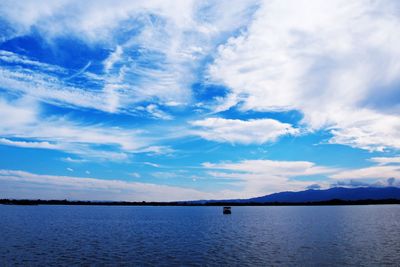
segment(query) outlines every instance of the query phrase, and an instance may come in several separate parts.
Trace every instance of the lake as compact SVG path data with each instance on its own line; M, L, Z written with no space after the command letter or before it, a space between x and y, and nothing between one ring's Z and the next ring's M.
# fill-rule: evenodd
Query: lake
M44 266L49 265L84 265L185 266L332 266L400 266L400 205L352 206L254 207L232 207L232 215L222 215L222 207L184 207L114 206L14 206L0 205L0 265Z

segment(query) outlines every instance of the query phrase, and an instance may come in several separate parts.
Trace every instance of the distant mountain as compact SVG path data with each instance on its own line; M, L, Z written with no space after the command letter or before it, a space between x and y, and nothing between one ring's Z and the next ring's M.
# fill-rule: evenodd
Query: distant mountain
M261 203L274 202L291 203L314 202L328 201L330 200L337 199L347 201L370 200L396 199L400 200L400 188L396 187L369 187L351 188L335 187L324 190L313 190L313 189L295 192L284 192L276 193L264 196L247 199L241 199L219 200L201 201L201 203L226 202L239 203Z
M308 190L296 192L285 192L277 193L260 197L252 198L245 200L240 200L246 202L258 202L256 203L265 202L311 202L326 201L334 199L346 200L348 201L361 200L372 199L370 200L391 199L400 199L400 188L394 187L369 187L351 188L335 187L330 189L322 190Z

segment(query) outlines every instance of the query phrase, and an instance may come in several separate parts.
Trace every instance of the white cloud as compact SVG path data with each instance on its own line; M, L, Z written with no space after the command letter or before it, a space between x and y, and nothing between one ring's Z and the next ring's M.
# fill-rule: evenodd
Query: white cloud
M29 124L35 121L36 118L37 108L34 102L27 98L21 99L11 104L4 99L0 98L0 108L1 122L0 127L9 129L10 128L21 125Z
M137 103L144 101L168 105L172 103L184 105L191 101L191 92L190 87L196 77L194 71L201 67L203 60L231 33L244 26L251 16L257 1L218 1L214 2L180 1L164 1L155 0L143 2L121 1L59 1L55 3L48 1L28 1L23 4L4 0L0 5L0 15L10 25L12 34L3 38L10 38L20 35L28 34L33 28L52 44L57 37L66 36L80 39L88 45L95 43L110 51L109 57L103 61L105 74L101 75L102 80L100 84L102 91L93 93L83 91L77 85L73 86L61 83L56 77L35 74L30 76L17 69L3 73L3 85L9 90L19 90L47 101L59 102L80 107L93 108L112 113L128 111ZM41 88L33 90L32 84L41 83ZM224 16L220 16L220 11L224 11Z
M4 41L9 39L29 32L31 26L36 23L39 23L42 18L48 16L52 16L56 10L61 10L67 1L59 1L55 2L51 1L28 1L23 4L21 3L16 3L12 1L2 1L0 5L0 13L2 18L10 23L12 23L13 29L8 31L8 34L4 33L1 34L1 37ZM45 26L51 26L50 24Z
M144 162L143 164L156 168L159 168L162 167L158 164L157 164L150 162Z
M112 52L109 56L104 62L104 68L106 72L109 72L110 70L116 62L118 62L121 58L123 51L121 47L122 46L117 46L114 52Z
M0 63L9 63L0 66L0 87L5 90L9 91L13 94L17 93L18 95L23 94L31 98L35 98L45 102L58 105L71 107L90 108L108 112L102 93L99 89L89 91L80 84L74 84L68 81L77 76L89 83L93 90L97 87L101 88L103 79L100 76L86 71L91 64L90 60L78 73L70 74L71 70L61 67L33 60L25 56L8 51L0 50Z
M287 161L265 160L245 160L237 162L229 162L211 163L207 162L202 165L210 176L218 180L222 180L237 186L241 187L243 197L259 196L271 193L286 191L299 191L311 187L327 188L331 186L357 187L362 186L400 186L400 165L397 164L398 158L378 158L371 158L372 162L377 162L377 166L349 169L319 166L312 162L306 161ZM389 165L394 163L396 165ZM301 179L302 177L307 179Z
M142 176L140 174L136 172L133 172L129 174L131 176L135 178L139 178Z
M265 160L245 160L240 162L232 163L220 163L216 164L212 163L203 163L203 167L210 169L228 170L240 173L242 172L247 173L260 174L262 175L273 176L292 177L310 175L325 174L338 170L331 168L323 167L315 165L315 163L307 161L287 161Z
M7 63L18 64L31 67L37 67L41 69L43 69L50 72L61 72L61 73L65 71L64 69L53 65L33 60L29 59L28 57L11 52L10 51L0 50L0 60Z
M343 171L330 176L330 178L335 179L347 180L352 179L356 179L361 180L366 179L373 180L393 178L400 178L400 166L396 165L392 166L375 166L357 169Z
M143 201L162 201L191 200L208 198L209 199L215 197L215 195L197 190L186 188L143 183L131 182L116 180L110 180L64 176L40 175L22 171L10 170L0 170L0 180L2 184L0 191L1 196L5 198L58 199L87 200Z
M126 152L122 152L117 149L113 149L118 151L118 152L105 150L97 149L87 145L82 145L80 146L74 146L69 149L64 151L80 156L86 159L84 160L97 161L104 162L104 161L127 162L129 162L130 158L130 154Z
M370 150L382 150L386 148L400 148L400 122L398 98L398 82L400 78L400 36L398 32L400 25L398 2L394 1L367 1L361 0L349 2L343 0L331 1L264 1L247 30L238 36L229 39L227 43L219 47L218 55L209 68L209 74L212 81L223 83L232 90L222 105L226 109L236 104L243 110L275 111L298 110L304 114L303 124L312 130L323 129L332 130L334 137L330 143L339 143Z
M129 154L138 153L165 154L172 153L174 150L169 147L153 145L157 142L157 138L143 137L143 130L128 129L107 126L100 124L92 124L81 122L72 121L65 117L52 116L43 118L36 107L36 103L25 99L20 99L16 101L10 101L0 98L0 115L3 119L0 125L0 144L21 147L50 149L61 150L78 155L94 159L111 160L119 161L128 159ZM108 146L110 148L100 149L97 145Z
M26 34L31 28L35 28L48 38L67 35L79 38L88 43L101 43L111 51L104 63L105 74L91 82L98 83L98 91L90 92L76 85L60 80L50 72L63 73L62 68L39 62L3 50L1 60L21 65L12 69L3 68L1 72L1 85L7 89L25 93L51 103L97 109L108 112L129 112L136 103L143 101L157 102L146 107L149 114L157 118L166 119L173 118L159 107L174 102L174 106L187 104L191 97L190 86L205 57L213 54L218 44L223 43L229 35L233 36L225 44L220 46L214 62L210 65L208 73L211 81L223 83L232 90L215 110L221 111L238 104L241 109L275 111L298 110L304 114L303 124L312 130L323 129L331 131L333 136L329 143L339 143L370 150L382 151L387 148L400 148L398 132L400 125L397 91L400 69L400 48L398 5L395 1L375 2L360 0L351 2L340 0L326 2L316 0L312 1L267 1L263 2L225 1L208 2L180 1L173 4L163 1L149 1L145 3L136 3L121 1L117 3L111 1L78 3L73 1L16 3L4 0L0 7L1 16L14 28L13 34ZM36 66L39 70L32 74L24 65ZM252 13L258 3L260 7L253 18ZM247 30L236 31L247 25ZM96 77L88 72L86 77Z
M355 186L400 186L400 161L399 157L373 157L368 160L374 163L374 165L368 167L347 169L341 170L335 173L328 176L332 182L334 186L348 186L352 187Z
M83 88L72 85L65 82L60 79L57 74L48 73L46 69L40 69L33 72L33 71L28 68L18 67L19 66L6 67L2 66L0 69L0 87L8 91L21 94L21 93L48 103L64 106L71 107L90 108L104 111L108 111L104 102L104 95L100 92L87 91Z
M136 153L145 153L155 155L166 155L171 154L175 152L175 150L168 146L149 146L142 149L137 150Z
M4 129L0 128L3 135L24 138L30 138L40 140L46 140L62 145L58 148L65 148L62 144L93 144L114 145L127 152L131 151L133 152L144 146L139 140L141 138L137 136L139 132L134 130L126 130L98 125L88 125L81 123L72 122L64 119L57 119L55 120L51 120L39 122L39 121L31 125L24 125L10 129ZM12 142L18 145L22 142ZM48 144L46 148L50 148L50 144ZM52 148L57 148L55 144ZM46 144L42 142L41 144Z
M276 141L277 138L284 135L297 135L300 131L287 123L282 123L276 120L270 119L239 120L235 119L213 118L207 118L207 119L190 122L192 125L201 128L198 130L193 131L193 133L200 136L205 139L220 142L225 142L246 144L250 144L254 143L259 144Z
M73 78L81 75L84 74L91 65L92 63L90 60L88 63L75 73L71 75L64 79L65 80L69 80ZM85 74L89 77L91 77L89 76L94 74L89 73L87 73L89 74Z
M379 165L396 164L400 164L400 157L396 156L398 157L374 157L369 160L376 163Z
M152 118L166 120L172 120L173 118L174 117L169 114L168 114L160 109L157 105L153 104L148 104L150 105L144 106L146 107L140 106L135 109L141 111L146 111Z
M187 136L188 132L208 140L244 144L260 144L276 141L280 136L301 134L300 129L330 131L333 136L328 143L342 144L373 151L383 151L389 148L400 149L400 110L398 87L400 79L400 26L399 5L394 1L338 0L326 1L313 0L285 1L173 1L152 0L143 2L121 1L5 1L0 2L0 18L10 28L0 32L0 41L29 34L33 29L52 46L56 44L59 37L77 38L86 45L108 51L109 55L105 60L91 59L78 72L7 51L0 51L0 86L10 98L0 100L0 145L63 150L83 159L127 160L133 153L170 154L176 151L158 141L163 138ZM304 115L300 128L272 119L243 120L218 118L192 119L192 132L175 125L167 130L154 127L151 132L91 123L58 116L44 117L38 103L45 102L64 107L80 109L93 109L105 112L135 114L140 111L155 119L171 120L175 118L166 112L192 102L192 84L202 78L211 83L221 83L230 90L227 96L213 98L212 104L219 103L213 112L220 112L236 105L239 110L272 111L296 110ZM293 162L260 160L203 165L213 177L243 186L243 197L290 189L302 189L312 183L296 180L297 176L314 175L329 175L332 180L343 181L347 179L372 180L398 177L397 158L376 157L371 159L377 166L351 170L335 170L306 161ZM100 64L104 68L92 74L89 69ZM192 105L204 108L210 107L209 102ZM64 161L77 163L82 160L67 157ZM212 60L204 76L203 67ZM259 8L253 18L253 12L259 3ZM144 163L150 166L161 167L152 163ZM45 176L35 176L36 181ZM57 180L50 178L52 185Z
M380 114L363 109L359 109L348 113L338 110L334 116L340 117L341 125L331 126L332 130L331 131L334 136L328 141L331 143L343 144L372 151L384 151L388 148L393 148L397 149L400 148L400 140L399 135L400 123L399 116L388 114Z
M111 31L120 26L125 21L134 18L150 19L144 15L153 14L169 20L173 24L180 27L189 28L195 26L196 19L203 19L206 24L199 26L198 31L211 34L218 30L229 31L233 27L238 27L242 26L243 21L246 21L246 15L252 10L248 10L258 1L230 1L200 2L188 0L173 1L151 0L144 2L134 2L126 0L118 1L86 1L83 3L77 0L69 1L27 1L20 3L7 0L1 2L0 13L5 20L13 22L16 29L21 29L21 34L30 30L31 26L36 26L41 32L46 33L51 36L72 33L78 35L83 38L96 40L109 37ZM221 11L224 11L224 16L221 16Z
M67 167L69 168L65 168L70 172L74 172L74 169Z
M285 161L263 160L244 160L239 162L215 163L203 163L203 167L209 170L208 174L219 179L226 179L232 183L242 187L243 197L251 197L264 195L270 193L291 190L303 190L317 181L302 181L294 178L305 176L325 175L333 173L337 171L337 169L316 165L312 162L304 161ZM319 184L324 186L328 185L324 179L319 179Z
M52 144L48 142L44 142L26 141L13 141L8 139L2 138L0 138L0 144L4 145L20 147L29 148L33 148L52 149L57 149L55 150L63 149L63 147L59 145Z
M83 163L89 161L85 159L74 158L68 157L65 158L61 158L61 160L66 162L73 163Z

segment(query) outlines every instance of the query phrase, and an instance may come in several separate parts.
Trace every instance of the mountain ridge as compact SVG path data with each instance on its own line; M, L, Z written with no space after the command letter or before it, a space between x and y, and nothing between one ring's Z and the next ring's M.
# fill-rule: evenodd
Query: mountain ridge
M218 202L241 203L274 203L278 202L287 203L324 202L322 201L339 200L348 201L371 200L396 199L400 199L400 188L396 187L360 187L354 188L335 187L327 189L311 189L300 191L287 191L270 194L263 196L244 199L213 200L204 200L192 201L196 203L211 203Z

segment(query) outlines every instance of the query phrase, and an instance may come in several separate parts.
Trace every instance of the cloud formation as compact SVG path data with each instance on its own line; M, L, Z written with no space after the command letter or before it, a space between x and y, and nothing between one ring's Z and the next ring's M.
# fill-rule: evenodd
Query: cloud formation
M110 180L64 176L42 175L16 170L0 170L0 180L2 184L0 191L1 197L8 198L35 199L35 198L50 199L92 200L137 201L173 201L193 199L200 199L206 197L211 198L216 196L214 195L192 189L146 183L129 182L118 180Z
M80 107L93 108L108 112L126 112L138 103L145 101L154 101L161 105L186 105L190 103L192 95L190 88L197 76L195 72L202 66L202 62L230 34L246 24L257 1L242 2L238 1L233 5L227 5L230 1L207 2L187 1L176 1L172 4L165 1L152 0L145 3L126 1L88 1L84 3L77 1L60 1L56 3L28 1L23 4L5 1L0 4L0 13L11 29L1 37L6 40L20 36L29 35L33 29L51 45L58 38L70 38L78 40L89 46L98 45L109 51L108 57L100 60L103 65L103 72L85 74L81 69L75 76L86 76L100 91L89 92L68 78L68 83L59 79L60 74L56 71L66 72L61 67L40 63L23 56L2 52L3 59L21 66L2 70L2 86L8 90L16 90L33 95L45 101L54 101ZM23 65L34 65L39 67L39 72L31 73ZM34 90L32 85L40 83L41 87ZM92 58L90 62L94 62L99 58ZM225 16L219 15L222 10ZM49 69L54 71L48 74Z
M319 166L312 162L304 161L287 161L265 160L244 160L239 162L215 163L203 162L203 168L210 170L208 174L217 179L225 179L230 180L234 183L243 186L245 197L251 197L275 192L291 190L302 190L315 184L315 180L305 181L297 178L306 177L311 177L317 175L325 175L336 172L337 169L323 166ZM321 184L327 185L325 182L321 181Z
M206 192L216 190L220 196L245 197L261 195L271 192L331 186L398 185L400 158L395 156L400 148L400 12L399 2L392 0L373 1L271 0L237 1L151 0L143 2L102 0L18 1L0 1L0 145L11 162L18 159L20 151L28 151L45 162L54 162L54 173L63 173L72 166L77 174L96 169L93 175L103 172L105 178L111 172L125 181L84 180L89 178L38 175L27 172L3 171L3 180L15 194L12 183L22 190L45 187L48 194L59 185L64 196L72 196L79 187L90 196L95 196L89 185L93 183L112 198L132 197L123 187L135 192L149 190L150 194L175 194L175 189L126 182L136 178L184 184L205 190L183 191L188 196L216 197ZM347 152L354 161L342 162ZM296 161L285 160L293 157L294 152L301 158ZM74 182L78 184L70 193L67 188ZM58 155L47 153L43 149L56 150ZM31 163L22 163L28 170ZM140 163L132 169L130 164Z
M400 157L398 156L394 157L374 157L369 160L372 162L374 162L378 164L379 165L398 164L400 164Z
M246 144L262 144L268 142L275 142L280 136L287 135L296 135L300 133L299 129L293 128L289 123L282 123L276 120L270 119L260 119L248 120L228 119L212 117L202 120L194 121L190 123L200 129L193 131L193 133L200 136L205 139L213 141Z
M396 165L392 166L375 166L357 169L343 171L330 176L330 178L337 179L350 179L354 180L355 179L364 180L373 179L371 180L383 179L396 178L400 178L400 167L399 165Z
M42 118L35 102L28 99L19 99L16 101L10 101L0 98L0 114L3 119L0 128L0 135L4 137L0 139L0 144L19 147L61 150L93 159L126 160L129 153L170 153L174 150L164 146L156 146L156 140L141 135L144 130L129 129L125 129L97 124L72 121L66 117L59 117L55 116ZM98 146L108 146L114 149L103 149L95 148Z
M397 33L400 25L398 3L394 1L365 1L361 0L349 2L341 0L329 1L264 1L256 14L254 19L243 34L229 39L227 43L219 47L218 54L209 68L209 74L213 81L223 83L231 90L227 98L228 106L239 105L242 110L279 111L297 110L304 114L302 123L312 130L329 129L333 135L331 142L374 151L381 151L388 148L400 149L400 138L399 133L400 121L398 101L399 97L398 84L400 77L400 38Z
M331 181L333 186L348 186L352 187L363 186L400 186L400 162L398 157L374 157L369 159L369 161L374 163L374 165L366 167L360 168L343 169L333 174L329 175Z

